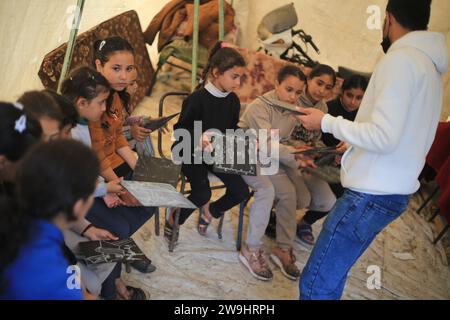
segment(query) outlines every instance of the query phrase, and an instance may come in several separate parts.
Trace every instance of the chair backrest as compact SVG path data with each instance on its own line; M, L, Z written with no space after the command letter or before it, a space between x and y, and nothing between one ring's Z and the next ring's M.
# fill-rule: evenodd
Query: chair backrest
M120 36L125 39L131 44L135 51L135 63L138 73L137 83L138 89L131 102L133 107L137 105L148 93L154 72L146 46L138 15L133 9L105 21L83 33L77 36L74 48L73 57L70 69L72 70L81 66L93 66L94 60L93 45L96 40L106 38L112 36ZM67 45L66 43L46 54L39 70L38 74L45 88L48 88L56 90L60 76Z

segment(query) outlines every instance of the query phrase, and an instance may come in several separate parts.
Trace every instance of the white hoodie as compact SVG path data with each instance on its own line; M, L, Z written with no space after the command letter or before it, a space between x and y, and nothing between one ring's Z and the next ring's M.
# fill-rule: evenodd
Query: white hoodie
M419 187L418 177L424 165L426 156L431 146L435 136L443 102L443 85L442 76L448 69L448 53L443 35L425 31L416 31L407 34L393 43L387 54L376 67L354 122L326 115L321 124L323 132L331 133L338 139L348 142L351 146L344 155L342 159L341 181L343 186L352 190L370 194L384 195L389 194L409 195L417 191Z

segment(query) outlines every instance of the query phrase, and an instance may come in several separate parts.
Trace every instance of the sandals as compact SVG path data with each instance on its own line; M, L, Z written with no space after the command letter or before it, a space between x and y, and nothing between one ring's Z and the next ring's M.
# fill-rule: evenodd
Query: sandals
M200 235L205 236L206 236L207 232L207 229L211 223L212 219L212 216L209 217L209 220L208 218L205 210L204 209L200 209L201 213L199 219L197 229Z
M174 226L170 226L167 220L165 220L164 231L164 238L169 245L172 241L172 237L176 237L174 239L174 244L176 245L178 241L179 232L175 232L173 227ZM175 236L174 234L175 233Z
M130 286L126 286L127 290L131 293L130 300L147 300L147 297L145 293L142 289Z
M296 237L297 242L307 249L311 251L315 243L314 235L313 234L311 225L301 222L297 225L297 232L296 230L297 239Z

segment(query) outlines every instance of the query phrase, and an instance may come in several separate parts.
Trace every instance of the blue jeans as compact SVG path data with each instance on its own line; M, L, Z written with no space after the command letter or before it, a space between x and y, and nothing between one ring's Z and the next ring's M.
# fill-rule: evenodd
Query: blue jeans
M301 276L299 285L300 293L300 299L305 300L313 299L324 300L333 300L340 299L344 288L348 272L357 260L369 246L379 232L402 214L407 208L410 196L404 195L373 195L347 190L337 202L324 223L323 228Z

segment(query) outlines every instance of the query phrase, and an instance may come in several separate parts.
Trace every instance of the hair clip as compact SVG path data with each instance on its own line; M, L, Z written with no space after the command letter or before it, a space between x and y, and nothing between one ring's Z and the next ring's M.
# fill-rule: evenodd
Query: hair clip
M15 108L20 109L18 110L23 110L24 108L23 104L19 102L14 102L13 104Z
M106 41L104 40L100 43L98 51L99 50L100 52L106 43Z
M15 121L15 125L14 130L20 133L21 133L26 130L26 116L24 115L22 115L19 119Z

